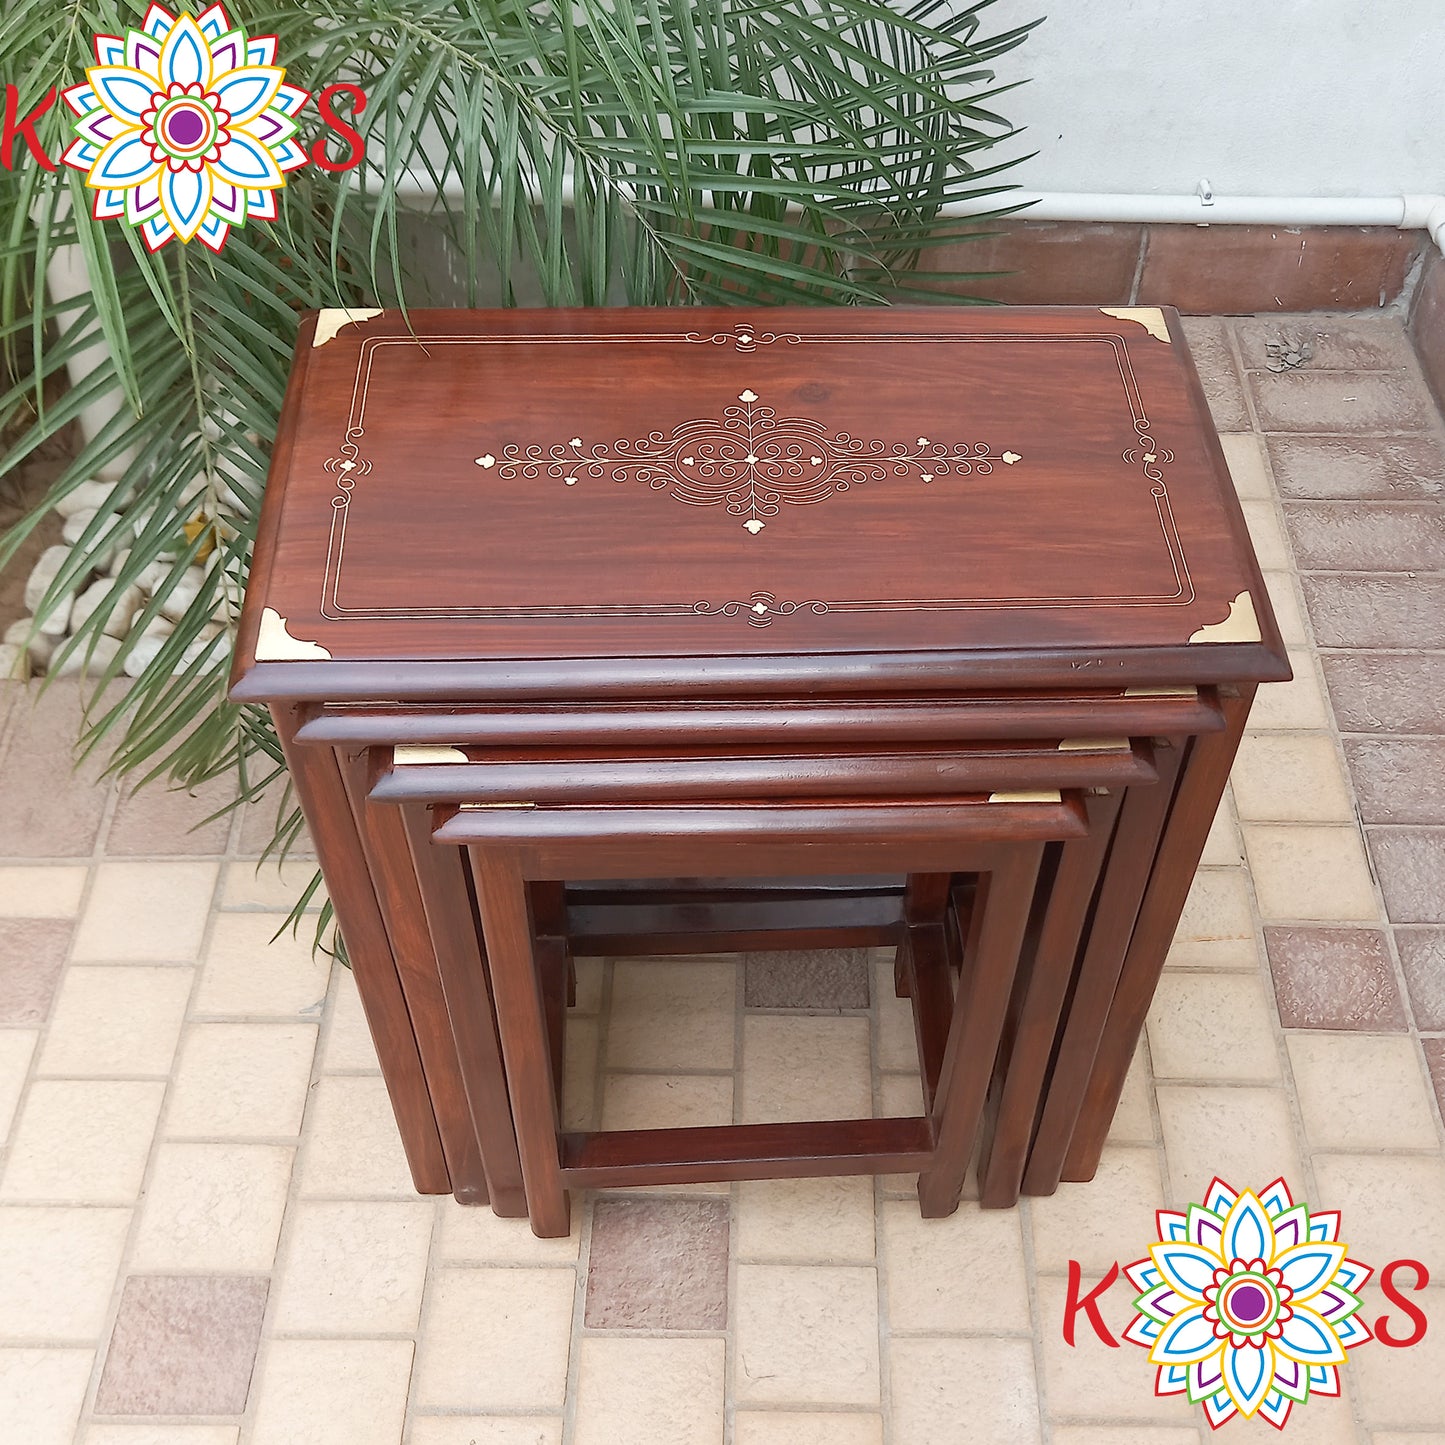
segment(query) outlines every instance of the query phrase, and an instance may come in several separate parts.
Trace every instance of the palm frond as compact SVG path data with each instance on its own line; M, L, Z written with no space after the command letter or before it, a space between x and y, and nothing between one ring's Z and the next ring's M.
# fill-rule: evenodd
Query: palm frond
M337 80L361 85L368 103L350 119L366 142L362 166L336 174L311 166L291 174L277 222L234 229L221 255L175 244L152 256L129 228L92 220L81 176L24 163L0 174L0 344L21 379L0 397L0 433L20 431L0 475L99 403L110 409L33 516L0 540L2 567L47 508L99 474L113 480L38 610L42 616L96 576L103 596L54 661L90 657L94 693L82 747L107 753L114 770L191 784L232 773L239 799L258 799L283 767L267 716L225 701L228 659L299 311L324 305L507 304L876 304L911 295L935 299L950 276L908 277L926 250L980 233L943 214L962 207L983 217L1009 213L1018 136L995 108L1008 91L992 67L1026 38L1030 24L987 31L988 0L781 0L323 0L262 6L233 17L253 34L275 33L289 80L314 92ZM22 107L81 77L94 34L123 34L143 13L141 0L10 0L0 21L0 81L16 85ZM46 297L49 268L78 255L89 282L83 295ZM57 103L37 127L51 156L67 143L67 112ZM113 644L101 638L141 583L147 600ZM278 853L294 841L301 819L289 804L275 829ZM46 403L45 379L70 368L71 389ZM132 681L119 701L104 685L125 673ZM313 116L308 146L324 139Z

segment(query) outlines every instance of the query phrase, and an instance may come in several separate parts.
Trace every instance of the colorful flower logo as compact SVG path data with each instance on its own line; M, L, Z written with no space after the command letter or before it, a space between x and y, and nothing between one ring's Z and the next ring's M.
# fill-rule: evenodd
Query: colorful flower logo
M1149 1350L1150 1362L1158 1366L1157 1395L1186 1394L1191 1403L1201 1403L1212 1429L1237 1415L1262 1418L1282 1429L1293 1406L1314 1394L1339 1395L1338 1366L1345 1361L1347 1349L1373 1338L1368 1327L1355 1317L1361 1303L1357 1292L1373 1272L1370 1267L1347 1258L1348 1245L1338 1242L1339 1212L1310 1213L1305 1204L1295 1205L1283 1179L1274 1181L1261 1195L1238 1193L1216 1177L1202 1206L1191 1204L1186 1212L1158 1211L1158 1239L1148 1255L1125 1270L1138 1291L1135 1316L1123 1337Z
M86 172L86 184L95 191L93 216L98 220L121 217L140 230L151 252L175 238L185 243L196 237L219 252L232 226L244 226L248 218L275 219L277 193L285 183L285 173L306 163L306 153L294 140L297 116L309 93L284 84L285 68L275 66L276 36L248 38L217 3L193 19L152 4L140 27L123 37L97 36L94 44L98 65L87 69L87 81L68 87L62 96L77 118L72 122L76 137L62 157L67 165Z

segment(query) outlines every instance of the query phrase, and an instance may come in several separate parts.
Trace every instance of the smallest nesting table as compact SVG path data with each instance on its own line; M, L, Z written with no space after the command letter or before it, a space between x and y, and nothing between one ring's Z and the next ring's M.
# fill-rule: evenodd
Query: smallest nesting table
M819 1173L900 1156L881 1123L783 1145L558 1138L534 883L704 875L878 874L978 878L958 991L919 1028L924 1075L937 1068L927 1135L912 1135L925 1213L950 1208L988 1091L985 1203L1091 1173L1257 683L1289 676L1284 654L1200 388L1173 313L1151 308L952 311L323 312L303 324L260 526L232 696L270 704L321 857L418 1187L532 1214L540 1230L565 1225L565 1185L624 1183L648 1169L782 1172L812 1151ZM466 848L471 870L447 864L451 924L475 935L467 1003L429 920L401 818L367 748L431 748L491 772L485 801L434 798L420 831L439 857ZM1153 755L1145 777L1048 799L992 804L960 783L968 740L1020 739L1020 754L1096 742L1110 717L1130 757ZM839 767L836 756L880 736L908 740L905 762ZM917 986L917 954L905 919L899 984ZM472 1084L489 1048L486 1099Z

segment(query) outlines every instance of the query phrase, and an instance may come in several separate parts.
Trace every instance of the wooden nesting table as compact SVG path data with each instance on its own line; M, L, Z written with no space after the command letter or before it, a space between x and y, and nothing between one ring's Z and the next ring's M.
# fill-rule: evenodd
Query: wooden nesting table
M969 997L968 918L986 911L962 871L973 845L867 853L884 812L910 837L948 818L1013 817L1038 855L1033 905L1004 981L1007 1002L984 1069L982 1200L996 1206L1092 1174L1257 685L1290 672L1206 405L1174 312L1154 308L323 312L303 322L259 529L231 695L270 706L315 839L417 1186L520 1215L538 1195L518 1157L573 1159L575 1183L613 1181L581 1143L538 1144L545 1121L535 1057L523 1066L513 1010L533 998L518 943L494 980L483 941L517 913L496 878L527 886L541 1013L549 1006L545 939L677 951L687 919L694 947L857 937L900 944L899 989L918 991L922 955L951 945ZM778 874L830 876L727 893L727 869L689 910L684 880L649 881L646 828L710 827L731 809L730 849L753 827L776 828ZM844 829L806 866L819 819ZM922 1059L940 1039L916 996ZM697 873L708 852L694 843L677 851ZM546 1187L554 1225L558 1182L553 1159ZM916 1121L936 1143L940 1116Z

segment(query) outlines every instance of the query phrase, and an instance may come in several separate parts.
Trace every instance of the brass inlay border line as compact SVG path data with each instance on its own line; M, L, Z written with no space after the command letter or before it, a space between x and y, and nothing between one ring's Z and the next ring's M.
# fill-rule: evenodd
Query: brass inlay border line
M949 333L871 333L763 334L741 325L728 333L629 333L570 335L557 333L365 338L361 343L349 425L338 455L323 465L340 474L334 499L320 612L327 620L375 619L441 620L604 619L722 616L743 616L750 625L761 626L801 613L973 610L1185 606L1196 596L1160 467L1174 457L1153 440L1123 335L1113 332L1011 333L965 336ZM504 345L521 343L734 345L741 352L760 343L912 344L1047 343L1092 342L1111 347L1132 417L1137 444L1122 451L1124 461L1138 465L1148 482L1177 587L1173 593L1031 597L783 599L763 588L732 599L649 603L547 604L362 608L344 605L339 597L349 510L356 481L372 471L372 463L359 454L365 434L364 415L378 347L419 344L435 349L451 345ZM1162 313L1153 308L1128 308L1143 311L1162 322ZM1147 326L1142 317L1125 316Z

